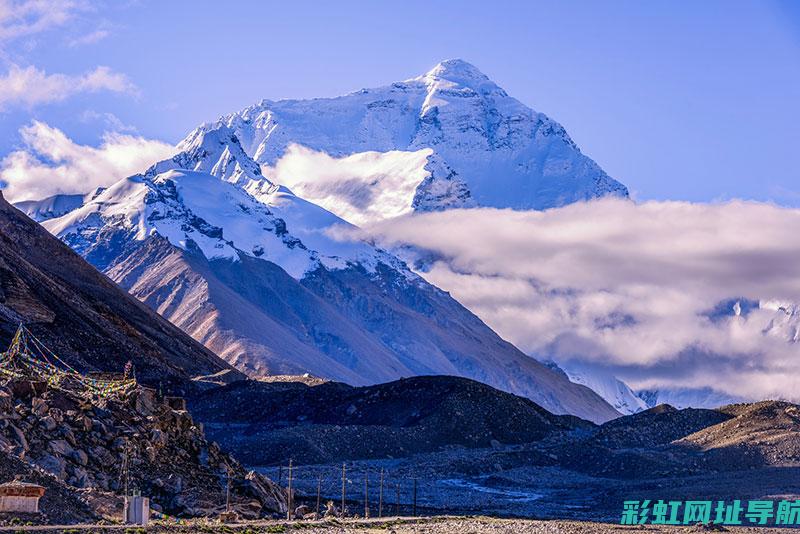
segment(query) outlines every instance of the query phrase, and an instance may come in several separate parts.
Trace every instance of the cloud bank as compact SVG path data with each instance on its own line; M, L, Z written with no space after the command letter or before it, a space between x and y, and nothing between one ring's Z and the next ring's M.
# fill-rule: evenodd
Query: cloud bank
M6 198L12 201L39 199L56 194L86 193L97 187L110 185L122 178L141 172L155 162L173 155L176 149L167 143L119 133L106 133L99 147L80 145L72 141L61 131L42 122L35 121L19 131L26 146L7 155L0 163L0 185Z
M710 387L747 398L785 397L800 400L800 342L800 314L790 304L800 301L800 252L797 237L800 226L800 211L761 203L737 201L715 204L675 202L647 202L639 205L626 200L607 199L540 212L520 212L492 209L458 210L403 217L371 226L357 233L389 247L413 246L411 259L424 266L422 275L450 293L502 335L530 354L562 361L577 359L604 366L635 387Z
M274 181L290 188L294 193L335 213L349 222L360 225L409 213L417 187L429 173L425 168L431 149L423 149L415 151L362 152L343 157L333 157L322 151L317 151L292 143L273 167L263 166L262 171Z

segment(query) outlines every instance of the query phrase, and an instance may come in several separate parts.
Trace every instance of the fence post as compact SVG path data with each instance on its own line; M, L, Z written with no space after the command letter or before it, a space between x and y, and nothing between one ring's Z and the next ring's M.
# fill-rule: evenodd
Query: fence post
M342 465L342 481L341 504L341 514L343 518L345 515L346 490L346 465L344 462Z
M369 503L368 474L368 470L365 470L364 480L365 496L364 507L365 505L364 514L365 519L369 518L370 512Z
M383 496L384 474L384 470L385 469L381 468L380 475L379 498L379 513L378 517L382 519L383 500Z
M288 487L287 510L287 520L291 521L294 517L292 487L292 482L293 468L292 459L289 460L288 475Z
M318 478L317 495L316 506L315 519L318 520L320 519L320 515L321 493L321 485L322 477L321 474Z

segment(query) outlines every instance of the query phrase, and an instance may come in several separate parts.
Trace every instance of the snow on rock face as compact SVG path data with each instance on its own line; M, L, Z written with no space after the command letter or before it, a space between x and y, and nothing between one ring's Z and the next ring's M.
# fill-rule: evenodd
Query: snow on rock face
M759 309L768 310L774 313L773 317L765 328L763 333L785 339L787 342L796 343L800 340L800 306L790 302L785 302L773 300L764 300L759 302Z
M321 208L282 190L272 190L259 201L242 189L203 172L179 170L170 170L154 175L152 170L146 175L137 175L121 180L87 203L62 217L45 221L44 226L83 255L97 243L99 233L112 230L124 232L129 239L141 241L156 233L182 249L199 249L207 259L226 259L237 262L242 254L269 259L298 280L321 265L329 269L341 269L355 263L370 271L382 262L402 270L408 277L413 277L398 260L364 243L338 242L326 235L327 229L334 225L347 223Z
M608 372L583 362L573 360L559 365L554 362L548 362L547 365L552 368L563 372L571 382L585 386L591 389L622 414L627 415L633 414L648 408L647 403L641 398L625 383Z
M245 187L250 182L254 181L259 182L264 181L259 165L246 155L233 131L227 128L220 128L210 132L196 130L179 144L177 148L179 152L172 158L157 163L145 172L145 176L154 176L169 170L178 169L183 169L203 172L214 175L225 181Z
M663 388L665 389L642 390L637 392L637 396L641 398L646 404L648 409L661 404L668 404L678 409L691 408L715 408L730 404L744 402L741 398L714 390L710 388Z
M56 195L39 200L30 200L18 202L13 205L35 221L40 222L61 216L80 207L85 203L93 199L103 192L104 188L98 188L88 194L62 194Z
M477 206L520 209L544 209L608 195L628 196L626 187L609 177L596 163L582 153L560 125L543 114L534 111L513 98L473 66L458 59L443 62L422 76L376 89L365 89L342 97L305 100L264 101L192 131L182 145L188 145L210 132L233 132L243 150L261 164L264 174L280 184L299 189L295 192L353 222L390 217L409 209L424 210ZM335 172L319 166L319 154L329 157L336 167ZM332 191L340 191L349 201L337 206L331 201ZM303 156L312 159L302 177L290 171L302 166ZM422 195L406 195L411 185L424 185ZM389 203L385 189L403 183ZM364 167L373 159L377 170L371 174ZM449 169L441 173L432 172L437 167ZM298 152L294 145L304 147L306 152Z

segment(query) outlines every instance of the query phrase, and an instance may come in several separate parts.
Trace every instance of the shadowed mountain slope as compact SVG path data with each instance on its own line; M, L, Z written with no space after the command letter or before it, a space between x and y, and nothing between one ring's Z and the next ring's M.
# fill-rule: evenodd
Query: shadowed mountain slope
M0 193L0 346L6 349L18 325L22 323L49 348L70 365L81 371L121 371L129 359L135 365L137 376L141 381L187 390L190 377L228 371L228 378L241 378L240 374L208 350L125 292L43 228L6 202Z

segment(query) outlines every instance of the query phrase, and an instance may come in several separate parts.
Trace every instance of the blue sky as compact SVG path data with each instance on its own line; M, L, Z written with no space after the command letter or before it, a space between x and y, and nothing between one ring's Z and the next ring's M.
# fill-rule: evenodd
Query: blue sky
M642 199L718 200L737 197L800 206L800 166L795 163L800 130L800 3L776 1L500 2L163 2L149 1L84 3L80 0L55 0L42 12L32 2L0 0L0 86L7 94L0 93L0 158L21 145L19 129L37 119L60 129L78 143L97 145L105 131L115 130L174 143L196 125L259 100L337 95L422 74L441 59L459 57L472 62L519 100L561 122L583 150ZM32 89L10 98L10 78L26 78ZM62 93L57 98L34 76L37 72Z

